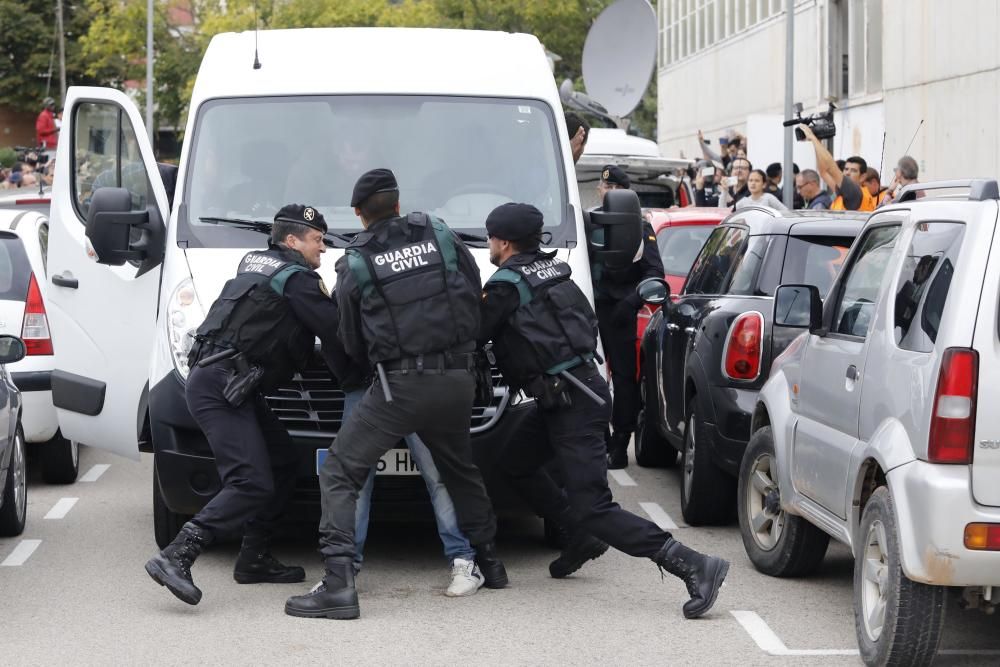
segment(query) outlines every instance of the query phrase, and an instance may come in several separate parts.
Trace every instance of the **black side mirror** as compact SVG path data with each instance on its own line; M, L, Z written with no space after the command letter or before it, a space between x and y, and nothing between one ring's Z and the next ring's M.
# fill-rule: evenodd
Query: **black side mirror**
M810 333L818 333L822 328L822 300L817 287L812 285L780 285L775 293L773 322L775 326L808 329Z
M592 227L591 248L595 260L610 268L621 269L630 267L642 243L643 219L638 195L634 191L623 189L616 189L606 192L602 208L590 212L590 219Z
M663 304L670 296L670 289L665 280L658 278L647 278L637 285L636 292L643 302L651 304Z
M142 262L137 275L143 274L161 262L164 255L165 231L156 206L138 211L132 211L132 196L125 188L98 188L93 194L87 214L86 234L97 256L98 263L120 267L128 261ZM133 228L141 231L141 235L133 236ZM151 210L155 211L155 220L151 214Z
M169 209L172 210L177 181L178 167L179 166L167 163L157 163L157 167L167 195Z
M10 335L0 335L0 364L7 364L14 363L23 359L26 355L26 347L24 343L20 338Z

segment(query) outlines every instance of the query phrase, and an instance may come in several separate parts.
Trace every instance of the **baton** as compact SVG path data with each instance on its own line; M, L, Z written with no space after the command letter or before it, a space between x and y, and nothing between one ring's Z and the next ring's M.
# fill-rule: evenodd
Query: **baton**
M205 367L214 363L220 361L230 358L239 353L235 348L228 348L228 349L205 358L198 361L196 365L199 367Z
M559 374L584 393L595 402L599 406L604 406L607 402L596 394L579 379L564 369Z
M376 365L376 369L378 373L379 380L382 387L386 403L392 403L393 401L392 395L388 383L388 379L382 363L378 362Z

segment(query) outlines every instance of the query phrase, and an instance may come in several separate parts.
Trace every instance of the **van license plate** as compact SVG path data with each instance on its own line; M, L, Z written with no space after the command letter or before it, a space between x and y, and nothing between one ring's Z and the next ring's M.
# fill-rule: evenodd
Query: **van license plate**
M382 456L376 465L376 475L420 475L419 471L408 449L392 449ZM316 469L317 475L328 453L328 449L317 449L316 454Z

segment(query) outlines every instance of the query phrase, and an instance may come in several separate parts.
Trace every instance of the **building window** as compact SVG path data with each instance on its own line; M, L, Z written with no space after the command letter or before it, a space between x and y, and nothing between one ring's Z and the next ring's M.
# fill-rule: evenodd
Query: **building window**
M882 0L831 0L829 17L830 69L829 90L832 97L843 100L853 97L880 92L883 84L882 27Z

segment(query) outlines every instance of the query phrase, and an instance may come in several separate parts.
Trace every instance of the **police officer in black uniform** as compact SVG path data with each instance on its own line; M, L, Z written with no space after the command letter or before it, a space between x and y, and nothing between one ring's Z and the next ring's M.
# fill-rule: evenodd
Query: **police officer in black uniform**
M632 556L647 558L684 581L691 598L683 607L685 617L694 618L707 612L715 601L730 564L723 559L702 555L679 543L653 523L628 512L614 502L607 481L604 436L610 401L609 390L594 362L598 321L581 289L572 281L570 267L553 253L540 251L543 214L528 204L505 204L492 211L485 222L490 242L490 260L500 268L487 282L483 291L481 343L492 339L498 366L511 387L522 389L535 398L543 438L515 438L503 455L507 461L517 461L524 471L533 466L538 469L553 455L564 480L564 492L550 480L547 489L537 485L533 500L549 507L548 513L572 526L575 535L568 550L549 567L555 578L567 576L596 555L588 555L585 543L589 539L594 552L600 551L594 537Z
M607 443L608 467L612 469L626 468L628 464L627 448L636 425L639 407L639 390L637 378L636 341L637 315L642 303L635 291L638 283L647 278L664 278L664 270L653 228L647 221L642 221L642 249L637 248L637 257L626 267L611 267L598 260L593 252L591 262L596 312L605 354L610 367L614 396L611 423L613 430ZM630 188L630 179L622 169L615 165L606 165L602 172L599 190L602 199L609 190ZM600 233L595 225L587 224L592 241L595 232Z
M323 582L308 594L290 598L286 603L286 614L303 617L355 618L360 615L353 568L356 498L375 462L406 435L416 433L431 451L443 481L455 505L459 525L476 551L476 560L488 588L503 588L508 577L494 550L496 519L479 470L473 463L469 441L469 421L475 390L473 354L479 325L480 276L470 252L444 223L420 212L400 217L398 184L390 169L375 169L363 175L354 187L351 204L365 227L337 263L337 298L340 314L339 333L348 353L359 365L374 364L377 380L342 426L320 471L322 509L320 549L327 570Z
M335 336L337 317L335 305L315 268L319 268L327 226L322 215L313 206L287 205L275 215L267 250L250 252L240 262L236 277L228 281L199 329L188 361L191 369L186 386L187 406L210 444L222 483L222 490L182 528L174 541L145 564L149 575L183 601L194 606L203 596L191 578L190 567L203 549L217 537L243 533L243 543L233 572L237 583L292 583L304 581L304 568L285 566L269 554L269 538L293 491L299 460L289 435L262 398L290 379L295 370L305 368L313 353L316 335L323 341L323 357L335 371L345 372L341 366L347 361Z

